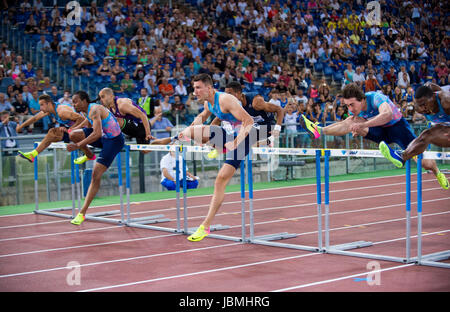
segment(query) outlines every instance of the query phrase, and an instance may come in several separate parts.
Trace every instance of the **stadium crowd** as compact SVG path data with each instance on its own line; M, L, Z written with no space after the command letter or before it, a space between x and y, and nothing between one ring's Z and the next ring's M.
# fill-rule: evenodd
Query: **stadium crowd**
M172 7L163 1L159 4L149 0L95 1L82 8L79 23L72 23L69 9L62 7L44 7L43 0L23 0L2 11L2 21L17 28L32 40L36 52L53 55L59 66L71 69L74 77L87 77L100 88L110 86L118 97L130 97L145 109L154 129L168 130L176 124L189 124L204 107L192 95L191 77L199 73L210 73L217 89L223 90L229 81L239 81L247 92L258 92L267 100L286 108L284 133L302 132L297 120L301 113L321 124L345 119L348 115L345 107L340 104L340 90L343 85L353 82L360 84L365 91L381 91L400 107L407 120L413 123L425 122L424 117L415 111L413 102L415 89L429 80L441 86L449 83L449 44L448 5L439 1L414 1L380 0L381 13L379 22L372 20L365 1L357 0L290 1L196 0L174 2ZM71 90L64 90L38 67L2 42L0 50L0 111L2 115L2 128L9 122L22 123L39 111L38 97L43 93L49 94L55 102L71 102ZM47 117L39 127L45 132L55 123ZM0 130L1 136L14 136L16 131L8 130ZM27 131L31 133L35 130L30 127Z

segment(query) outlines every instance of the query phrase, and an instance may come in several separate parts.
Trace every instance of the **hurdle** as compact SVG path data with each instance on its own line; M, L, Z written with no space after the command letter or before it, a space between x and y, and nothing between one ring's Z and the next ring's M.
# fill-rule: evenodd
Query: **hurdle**
M195 232L196 228L188 228L188 222L187 187L186 173L187 169L186 160L188 152L210 153L211 148L206 146L176 145L160 145L138 144L128 144L125 146L126 152L126 190L127 202L126 206L127 212L127 218L125 224L130 227L140 228L189 235ZM167 227L151 225L155 223L174 221L167 218L163 215L159 215L139 218L131 218L130 197L131 190L130 189L131 185L130 154L131 151L159 151L168 152L175 151L176 177L176 227ZM207 237L235 241L243 241L242 237L237 237L212 233ZM229 229L230 226L219 224L214 224L209 227L211 232ZM181 200L180 189L182 188L183 195L183 229L181 226ZM180 170L180 152L182 160L181 167L183 171L183 178L180 186L179 168ZM241 210L243 216L245 212L244 204L241 199ZM245 180L245 176L243 179L244 170L241 169L241 180ZM246 196L241 194L241 198ZM246 224L242 223L241 227ZM244 228L241 232L244 233Z
M320 252L322 249L322 206L320 194L321 194L321 188L320 173L321 169L320 162L321 150L311 149L287 148L255 147L253 147L250 152L247 158L248 168L249 200L250 228L250 238L245 241L249 243L268 246L279 247L316 252ZM278 242L278 240L283 240L297 237L298 235L294 233L283 232L259 236L254 236L255 228L253 205L253 191L252 168L252 155L256 155L258 154L268 154L272 156L284 155L297 156L315 156L316 166L316 178L317 200L317 219L318 229L317 246L312 246Z
M414 259L418 265L432 266L435 267L445 268L450 269L450 263L443 263L439 261L450 259L450 250L442 251L424 255L422 255L422 248L423 244L422 239L422 211L423 207L422 202L422 163L423 155L419 154L417 161L417 170L418 174L417 179L417 203L418 201L417 210L417 219L418 217L417 226L417 257ZM445 159L450 159L450 153L447 153L447 158Z
M325 150L324 158L325 162L325 247L324 252L331 254L359 257L377 260L381 260L404 263L410 263L414 262L418 264L431 265L442 267L450 267L450 265L441 263L437 263L437 261L450 258L450 251L446 251L423 256L421 256L422 242L421 237L422 233L421 229L422 225L422 172L421 163L422 155L418 156L417 169L417 200L418 222L418 256L411 259L411 168L410 161L406 161L406 175L406 232L405 257L398 257L349 251L347 250L372 246L373 242L360 241L330 246L329 239L330 234L329 225L330 212L329 211L329 161L330 157L335 156L341 157L343 155L368 157L383 157L378 150ZM427 159L450 159L450 153L432 152L425 152L424 155Z
M38 175L38 155L34 161L34 178L35 204L34 213L44 215L62 218L71 219L76 216L76 206L75 201L78 201L78 212L81 208L81 181L79 171L79 166L73 162L77 155L77 151L73 151L71 154L71 181L72 203L72 207L61 208L41 209L39 208ZM116 224L120 224L124 223L123 194L121 156L119 152L116 158L118 168L118 172L120 203L120 210L109 211L85 214L86 220L96 221ZM62 142L54 142L47 149L66 149L67 144ZM106 218L108 216L119 214L119 212L121 216L120 220L116 219ZM59 213L62 211L66 211L71 209L71 214ZM34 147L36 148L39 142L35 142Z

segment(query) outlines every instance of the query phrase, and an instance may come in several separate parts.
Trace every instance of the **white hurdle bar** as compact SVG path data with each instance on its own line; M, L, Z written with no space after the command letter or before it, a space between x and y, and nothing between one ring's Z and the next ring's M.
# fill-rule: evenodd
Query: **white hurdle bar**
M34 163L34 176L35 198L35 206L34 213L37 214L45 215L62 218L72 218L76 217L75 200L78 200L78 212L81 208L81 187L79 171L79 166L72 163L77 156L77 151L75 151L71 153L71 176L72 198L72 208L41 209L39 209L38 178L38 157L35 158ZM86 220L96 221L116 224L120 224L124 223L123 192L122 180L121 157L120 153L117 154L116 160L118 167L119 190L120 200L120 210L102 212L86 214ZM67 144L63 142L57 142L51 144L47 149L66 149ZM120 220L116 219L107 218L104 216L111 216L120 213L121 216ZM60 211L69 210L72 210L72 215L55 212ZM39 142L35 142L34 146L37 147Z

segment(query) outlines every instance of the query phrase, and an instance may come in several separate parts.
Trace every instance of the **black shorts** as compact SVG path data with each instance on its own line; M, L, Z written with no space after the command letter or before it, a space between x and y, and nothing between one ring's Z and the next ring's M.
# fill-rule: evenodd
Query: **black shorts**
M244 141L240 143L236 149L230 152L226 152L225 163L229 164L235 168L239 168L241 162L249 153L252 146L257 142L262 140L266 140L270 136L271 126L269 126L254 124L248 135L246 137ZM220 151L223 151L225 144L232 141L236 138L237 134L235 133L228 133L224 128L217 126L210 126L210 136L209 141L211 145Z
M136 123L136 122L124 119L125 124L121 130L126 135L136 138L137 145L138 144L149 144L151 140L146 140L146 135L145 128L143 124L144 123Z

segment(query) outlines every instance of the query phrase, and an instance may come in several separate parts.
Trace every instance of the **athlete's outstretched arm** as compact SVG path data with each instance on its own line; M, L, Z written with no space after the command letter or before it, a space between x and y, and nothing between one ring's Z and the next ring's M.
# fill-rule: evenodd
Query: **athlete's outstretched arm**
M16 132L19 133L20 133L22 129L32 124L33 124L46 116L50 115L41 111L32 117L21 124L16 126Z

